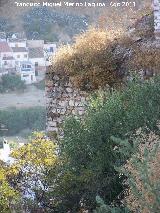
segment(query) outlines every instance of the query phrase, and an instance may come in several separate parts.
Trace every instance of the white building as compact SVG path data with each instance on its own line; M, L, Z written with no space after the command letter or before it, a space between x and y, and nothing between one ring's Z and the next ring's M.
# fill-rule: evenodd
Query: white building
M39 48L29 48L29 61L30 61L37 67L45 67L45 60L44 55L43 48L37 47Z
M12 158L10 156L11 150L9 145L7 141L4 139L2 143L2 147L0 149L0 160L4 161L5 162L11 162L12 160Z
M1 160L7 163L14 163L14 160L11 156L10 158L10 154L12 153L13 148L11 148L11 143L10 143L11 141L8 142L4 137L1 142L0 140L0 160ZM19 141L15 142L17 146L17 148L24 146L24 143L22 142L17 142Z
M46 62L46 66L47 66L51 65L50 58L51 56L55 55L57 48L56 44L54 43L45 43L44 46L44 55Z
M39 47L43 48L44 46L44 40L27 40L27 47L32 48L41 48Z
M24 33L14 33L11 37L7 39L7 41L10 47L27 47L27 37L26 39Z
M51 55L55 54L55 53L57 49L57 45L54 43L45 43L44 46L44 52L50 54Z
M16 39L10 38L8 39L7 40L7 41L10 47L26 47L27 45L27 41L24 39Z
M16 62L17 61L28 61L29 57L28 56L28 49L25 47L12 47L13 55L13 56Z
M7 42L0 42L0 66L1 70L6 71L6 70L11 71L9 70L14 70L15 66L15 60L13 56L13 52L11 48L9 46Z
M24 80L26 84L31 84L36 82L35 71L35 66L29 61L18 61L20 62L16 62L16 69L17 73L21 76L21 80Z

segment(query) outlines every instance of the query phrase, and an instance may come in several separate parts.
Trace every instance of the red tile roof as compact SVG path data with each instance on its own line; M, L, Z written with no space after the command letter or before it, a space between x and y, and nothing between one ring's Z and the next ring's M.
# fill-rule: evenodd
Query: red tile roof
M9 46L7 42L0 42L0 52L12 52L12 50Z

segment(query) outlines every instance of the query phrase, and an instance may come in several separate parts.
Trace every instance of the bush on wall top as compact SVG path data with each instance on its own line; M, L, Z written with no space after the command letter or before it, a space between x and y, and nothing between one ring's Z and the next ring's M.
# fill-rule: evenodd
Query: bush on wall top
M118 46L121 42L121 35L124 33L120 31L114 32L116 31L108 31L97 29L89 29L87 32L80 35L75 38L75 42L73 45L63 46L60 48L56 55L53 59L53 67L52 71L62 75L69 76L74 85L79 88L83 90L92 90L100 88L98 87L103 87L107 84L111 86L118 82L122 79L123 75L123 71L121 70L121 66L124 60L125 50L127 46L128 38L124 46Z

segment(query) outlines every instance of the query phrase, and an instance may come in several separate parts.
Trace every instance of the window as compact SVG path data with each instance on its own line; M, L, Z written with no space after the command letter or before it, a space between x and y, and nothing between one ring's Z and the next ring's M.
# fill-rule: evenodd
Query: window
M50 47L50 52L53 52L53 47Z
M7 61L4 61L4 65L7 65Z
M29 75L28 74L24 74L23 77L29 77Z
M17 55L17 58L20 58L20 55Z
M27 58L29 56L26 54L25 53L24 58Z
M35 62L35 66L38 66L38 62Z
M22 63L22 68L27 69L25 68L31 69L31 65L23 64Z

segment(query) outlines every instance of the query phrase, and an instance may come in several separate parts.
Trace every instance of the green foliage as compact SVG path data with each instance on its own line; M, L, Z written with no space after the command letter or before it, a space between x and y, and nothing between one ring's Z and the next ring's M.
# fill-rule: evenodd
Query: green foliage
M8 131L4 133L7 135L14 135L25 129L29 129L33 131L36 130L45 130L46 116L45 108L41 107L35 107L33 108L26 109L4 110L0 111L0 122L3 123L8 130Z
M7 17L7 19L3 17L0 17L0 32L6 32L7 33L11 31L14 27L13 23L12 25L11 23L11 19L10 21Z
M1 80L3 81L0 84L0 92L5 92L7 90L13 91L16 90L24 90L26 88L25 83L25 82L21 80L20 76L16 75L15 75L5 74L7 75L3 75Z
M48 186L46 181L48 173L51 167L53 168L57 163L57 158L56 151L57 147L54 142L47 139L43 133L39 133L35 132L31 138L31 141L27 144L23 145L22 147L14 149L11 154L11 157L14 158L14 162L8 166L4 166L0 168L0 212L5 213L17 212L16 213L22 212L27 209L32 212L38 212L38 208L43 205L43 199L45 199L45 194L48 190ZM18 208L18 202L24 208L19 211ZM19 195L28 195L26 196L21 196Z
M6 92L5 91L5 90L1 82L0 85L0 93Z
M146 126L158 133L157 122L160 118L160 78L156 78L145 83L137 82L133 82L121 92L116 91L109 95L104 103L97 107L97 103L93 108L93 102L91 107L83 120L79 120L76 118L69 118L64 125L64 138L60 142L60 155L65 160L62 168L63 172L59 177L58 183L60 188L53 190L53 193L59 202L59 208L63 207L63 211L71 210L75 213L80 207L80 203L82 203L84 208L89 209L95 209L95 198L97 194L102 197L106 205L110 205L110 203L118 201L118 196L123 190L123 185L122 183L125 177L124 175L119 173L115 168L123 164L128 157L119 151L117 143L113 140L113 136L118 138L127 139L140 127L145 128Z
M128 213L130 212L127 208L111 207L105 204L103 200L98 196L96 196L96 200L97 204L99 207L95 208L97 209L92 212L94 213Z
M15 206L16 205L18 204L20 197L20 195L17 190L14 189L11 185L8 180L7 173L8 166L6 165L2 162L0 162L1 165L0 170L0 212L3 213L11 213ZM18 211L18 208L17 209Z

